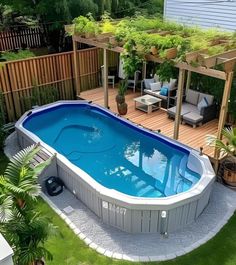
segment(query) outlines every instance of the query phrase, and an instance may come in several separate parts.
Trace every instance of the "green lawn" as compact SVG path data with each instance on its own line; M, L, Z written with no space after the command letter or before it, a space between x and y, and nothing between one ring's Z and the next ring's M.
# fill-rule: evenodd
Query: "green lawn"
M114 264L118 265L125 264L142 264L175 265L236 265L236 214L232 217L227 225L210 241L196 250L182 257L176 258L175 260L166 262L142 263L136 263L112 260L101 255L92 250L88 247L75 235L61 218L55 214L53 210L42 200L39 200L39 206L40 210L57 226L60 232L59 236L50 238L46 244L47 248L50 250L54 257L53 261L47 263L47 265L89 265L93 264L100 265L110 265ZM0 170L2 171L6 165L7 159L0 153Z

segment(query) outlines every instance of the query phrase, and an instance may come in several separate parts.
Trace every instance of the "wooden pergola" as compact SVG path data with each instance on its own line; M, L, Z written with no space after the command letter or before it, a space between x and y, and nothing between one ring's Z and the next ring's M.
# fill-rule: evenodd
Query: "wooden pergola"
M221 132L225 124L228 106L228 102L230 95L234 73L234 69L236 61L236 49L229 51L206 58L201 66L194 67L186 62L179 62L173 65L179 69L178 87L177 94L176 113L174 125L174 131L173 138L178 140L179 134L179 129L181 120L181 116L182 98L184 89L185 77L187 73L187 78L186 89L190 88L191 78L191 73L193 72L223 80L225 81L224 89L218 124L217 138L221 138L222 136ZM79 75L78 63L76 54L77 48L77 43L82 43L93 46L103 49L104 76L103 77L104 101L104 105L107 109L108 105L108 50L113 51L118 53L122 53L124 49L121 47L110 47L107 42L100 42L93 38L89 39L74 35L73 38L74 63L75 69L75 80L76 84L77 96L79 96L81 91L79 79ZM162 63L165 61L159 57L154 56L150 54L145 55L145 60L153 62ZM218 166L219 152L215 148L214 156L215 161L216 159L216 167ZM224 70L220 71L212 68L218 65L223 65ZM198 52L194 52L191 54L198 56L202 56L200 51ZM143 76L146 77L146 69L144 66L144 71Z

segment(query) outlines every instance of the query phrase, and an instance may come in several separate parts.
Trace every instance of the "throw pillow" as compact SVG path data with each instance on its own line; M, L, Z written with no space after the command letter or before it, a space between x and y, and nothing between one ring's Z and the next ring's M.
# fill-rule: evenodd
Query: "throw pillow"
M165 81L164 83L163 81L163 86L165 86L169 88L171 90L172 90L176 87L176 83L177 79L172 79L171 77L170 82Z
M155 74L154 77L155 82L160 82L159 75Z
M160 95L164 96L168 96L168 88L169 87L163 86L160 91Z
M197 107L200 112L201 112L202 108L204 108L208 106L208 103L206 98L205 97L198 103Z
M186 102L196 106L198 105L199 94L200 93L191 89L187 89L186 92L186 98L185 100Z
M208 103L208 106L212 105L214 100L214 96L212 95L207 94L203 93L199 93L199 102L205 97Z
M153 78L149 79L144 79L144 85L146 89L150 89L151 88L150 85L155 82L155 79Z
M150 87L152 92L159 91L161 90L161 83L159 82L155 83L150 84Z

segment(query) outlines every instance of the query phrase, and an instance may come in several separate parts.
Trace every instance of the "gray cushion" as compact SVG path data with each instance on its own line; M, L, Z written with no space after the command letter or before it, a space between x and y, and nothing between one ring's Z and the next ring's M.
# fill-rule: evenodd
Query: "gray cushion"
M185 113L192 112L200 113L200 112L197 107L197 106L187 103L183 103L182 105L182 109L183 109Z
M150 84L150 88L152 92L159 91L161 90L161 83L159 82L155 82L157 83L152 83Z
M165 81L167 82L163 82L163 86L168 87L170 91L171 90L177 89L176 88L177 79L170 79L170 82Z
M183 120L189 122L193 124L196 124L202 121L203 118L204 117L199 114L194 112L190 112L184 115L183 116Z
M167 108L167 113L171 116L175 116L176 114L176 106L173 107L168 109ZM185 110L187 109L184 109L182 106L181 111L180 117L181 115L181 117L185 114L189 112Z
M205 97L208 103L208 106L211 106L212 105L214 100L214 96L207 94L203 93L199 93L199 98L198 103Z
M185 101L191 104L196 105L198 104L199 94L200 93L191 89L187 89L186 93L186 97Z
M151 79L144 79L143 82L144 80L144 85L146 89L150 89L150 84L155 82L155 79L153 78Z

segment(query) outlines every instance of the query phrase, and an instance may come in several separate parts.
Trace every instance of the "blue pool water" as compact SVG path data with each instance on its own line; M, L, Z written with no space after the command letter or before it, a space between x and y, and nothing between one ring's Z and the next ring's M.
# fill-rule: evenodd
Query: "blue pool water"
M99 183L108 188L113 189L126 194L139 197L164 197L177 194L190 189L200 178L198 174L191 171L186 167L189 151L174 145L158 137L149 134L131 126L124 122L110 115L99 108L84 104L62 105L33 114L25 120L23 126L57 151L63 155L74 164L86 172Z

